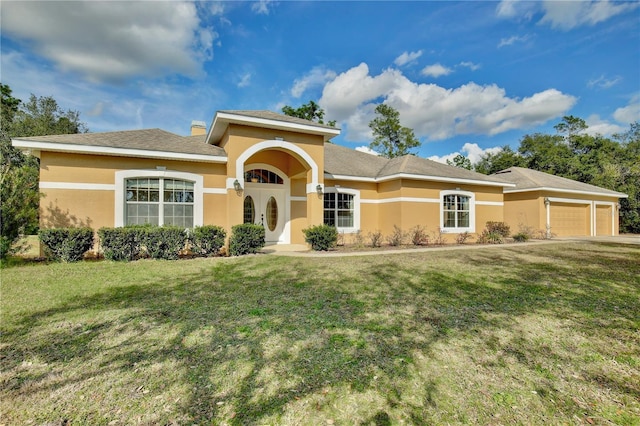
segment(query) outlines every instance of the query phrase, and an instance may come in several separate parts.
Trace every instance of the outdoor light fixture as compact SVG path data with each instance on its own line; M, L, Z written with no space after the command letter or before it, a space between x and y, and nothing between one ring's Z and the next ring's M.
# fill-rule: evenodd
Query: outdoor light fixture
M323 193L323 189L321 185L319 183L316 187L316 192L317 190L318 195L322 195Z
M240 192L242 189L240 182L236 179L233 184L236 192Z

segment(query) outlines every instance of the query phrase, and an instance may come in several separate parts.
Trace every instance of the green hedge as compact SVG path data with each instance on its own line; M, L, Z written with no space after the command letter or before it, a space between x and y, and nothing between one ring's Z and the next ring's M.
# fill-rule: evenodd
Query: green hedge
M230 254L234 256L238 256L247 254L256 253L265 246L265 230L263 226L254 224L241 224L232 227L232 234L230 238Z
M333 226L324 224L310 227L303 230L306 242L311 245L312 249L316 251L326 251L336 246L337 243L338 233L337 229Z
M154 259L159 259L174 260L179 258L180 251L184 249L186 244L187 238L186 229L174 226L163 226L161 227L141 228L141 244L145 249L147 254Z
M98 234L105 259L116 261L132 261L139 257L141 253L141 228L131 227L123 228L99 228Z
M94 233L91 228L85 227L83 228L62 228L40 229L38 233L39 239L44 246L47 257L65 262L75 262L83 259L85 253L93 247L94 243Z
M225 242L226 232L222 227L213 225L206 225L204 226L196 227L191 231L190 240L192 247L192 251L195 253L206 257L218 255Z

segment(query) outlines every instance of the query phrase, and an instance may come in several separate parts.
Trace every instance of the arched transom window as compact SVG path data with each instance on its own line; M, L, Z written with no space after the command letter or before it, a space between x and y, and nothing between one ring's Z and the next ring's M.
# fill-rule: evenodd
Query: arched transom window
M283 179L276 173L269 170L261 169L253 169L245 172L245 182L259 183L272 184L283 184Z

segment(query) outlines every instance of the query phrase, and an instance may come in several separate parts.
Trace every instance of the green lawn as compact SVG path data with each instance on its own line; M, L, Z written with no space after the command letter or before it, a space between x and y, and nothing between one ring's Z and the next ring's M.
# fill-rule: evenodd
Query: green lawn
M29 264L2 269L0 424L235 424L544 424L640 424L640 247L585 242L447 251L436 249L422 253L340 258L297 258L260 255L250 257L121 263Z

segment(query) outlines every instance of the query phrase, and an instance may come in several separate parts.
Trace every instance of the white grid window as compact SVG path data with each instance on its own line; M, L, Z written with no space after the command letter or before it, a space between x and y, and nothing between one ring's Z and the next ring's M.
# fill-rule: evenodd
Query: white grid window
M173 225L188 228L194 227L194 182L175 179L155 178L131 178L125 180L125 225L143 224L166 225Z

